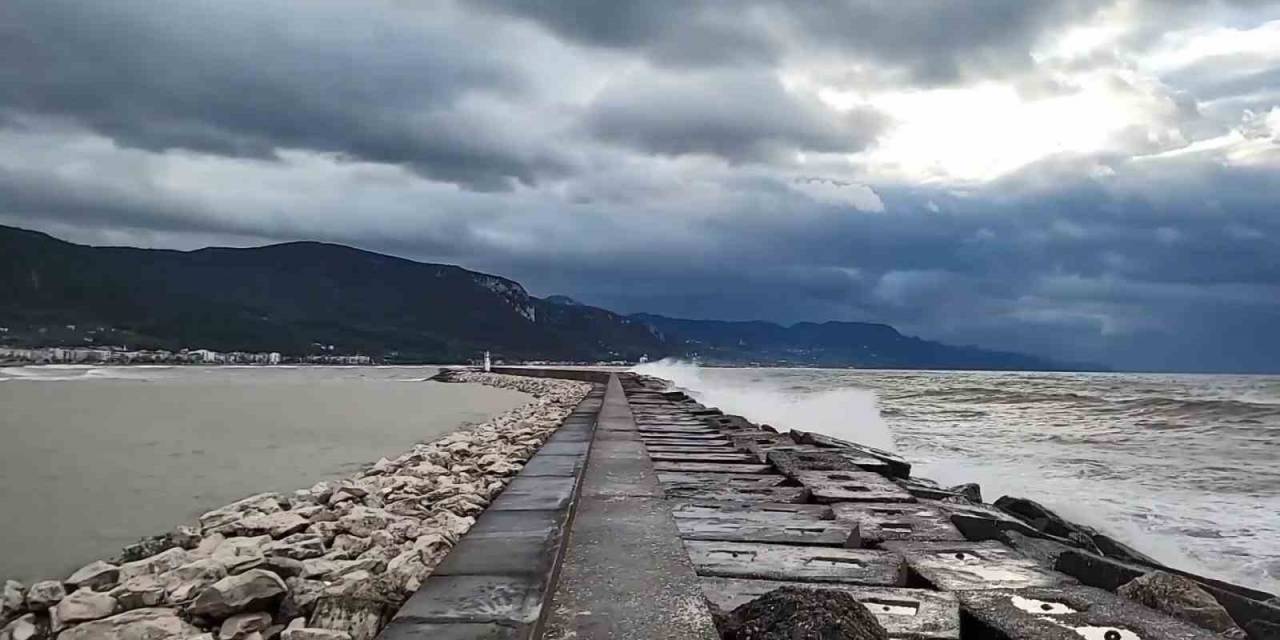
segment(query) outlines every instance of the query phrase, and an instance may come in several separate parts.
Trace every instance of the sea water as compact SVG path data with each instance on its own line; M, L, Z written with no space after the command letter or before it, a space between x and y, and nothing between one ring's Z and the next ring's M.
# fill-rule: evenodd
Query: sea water
M481 386L427 382L437 369L420 367L129 367L45 366L0 368L0 580L61 578L90 561L111 556L140 537L163 533L211 509L248 495L269 491L286 492L352 473L382 456L394 456L420 441L434 439L468 422L480 422L531 399L523 393Z

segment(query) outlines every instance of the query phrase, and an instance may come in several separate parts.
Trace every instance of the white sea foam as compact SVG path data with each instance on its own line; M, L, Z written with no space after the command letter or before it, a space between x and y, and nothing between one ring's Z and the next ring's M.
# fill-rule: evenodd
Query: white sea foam
M809 393L799 393L767 380L729 383L704 377L700 366L686 361L664 359L657 362L638 365L632 371L669 380L701 402L783 430L794 429L817 432L887 450L895 450L892 435L881 418L874 392L856 388L841 388Z

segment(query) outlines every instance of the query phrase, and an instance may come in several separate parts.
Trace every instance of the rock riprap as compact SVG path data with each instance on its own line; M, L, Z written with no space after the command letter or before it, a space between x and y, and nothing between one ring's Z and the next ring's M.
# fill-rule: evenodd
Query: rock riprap
M132 640L138 638L188 638L210 640L371 640L405 599L414 592L481 513L591 389L588 383L454 370L446 381L483 384L528 393L533 401L481 424L466 427L432 442L419 444L394 459L383 458L361 473L339 481L323 481L289 494L264 492L204 513L195 524L128 546L116 560L91 562L62 580L45 580L29 586L7 580L0 595L0 640Z

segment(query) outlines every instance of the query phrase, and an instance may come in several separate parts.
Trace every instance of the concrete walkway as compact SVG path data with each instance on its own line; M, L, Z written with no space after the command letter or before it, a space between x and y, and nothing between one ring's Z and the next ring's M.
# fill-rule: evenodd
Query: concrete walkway
M610 377L599 419L568 548L544 637L553 640L579 640L680 638L694 640L719 638L702 595L700 583L687 555L653 467L640 438L627 398L617 376Z

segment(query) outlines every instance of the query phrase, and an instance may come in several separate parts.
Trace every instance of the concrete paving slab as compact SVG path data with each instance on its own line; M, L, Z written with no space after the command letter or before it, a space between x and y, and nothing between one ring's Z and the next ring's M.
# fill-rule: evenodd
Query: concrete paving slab
M677 484L716 487L728 485L737 486L762 486L767 487L778 486L788 480L783 476L772 474L742 474L708 473L657 472L657 479L665 485L673 485Z
M641 438L646 441L669 440L708 441L722 441L726 440L725 436L718 432L699 433L679 432L638 432Z
M541 576L550 572L555 561L561 535L560 527L545 529L536 529L506 532L503 536L489 535L475 536L465 535L432 572L432 576L467 575L518 575ZM505 513L527 513L531 512L513 511Z
M671 485L664 485L663 490L667 497L708 501L780 503L806 503L809 496L807 489L800 487L767 487L723 485L715 487L702 487Z
M834 514L830 507L822 505L776 503L743 503L689 500L675 500L671 505L673 516L677 518L686 517L696 518L719 517L734 517L762 523L775 522L802 522L814 520L834 520Z
M671 447L714 447L721 448L730 445L729 440L719 439L710 440L704 439L699 439L695 440L674 438L643 438L638 440L648 446Z
M1072 583L1071 578L1041 565L999 542L944 542L886 541L880 547L902 554L913 574L938 589L948 591L1003 589L1055 586Z
M764 474L772 471L771 465L757 464L709 463L689 462L654 462L654 468L658 471L688 472L727 473L750 474Z
M650 459L656 462L693 462L758 464L754 456L737 452L724 452L708 451L696 453L674 452L657 452L650 450L649 455Z
M983 636L1011 640L1178 640L1209 640L1220 636L1099 589L1079 586L1065 586L1054 588L1034 588L1015 590L989 590L960 592L956 593L965 616L978 636L979 629Z
M422 622L407 618L396 618L377 636L379 640L522 640L532 637L533 629L532 625L505 625L494 623L442 623Z
M832 505L836 518L843 521L858 523L863 544L877 544L886 540L959 541L966 539L951 522L948 514L934 507L917 503L840 503Z
M559 510L567 508L572 498L577 479L551 476L526 477L517 475L487 509L497 511L520 510Z
M686 445L646 445L646 449L650 454L659 453L699 453L708 452L731 453L739 453L727 445L716 445L708 446L698 445L694 446Z
M549 455L564 455L585 456L590 446L590 441L558 442L553 442L549 441L538 450L538 454Z
M685 546L698 574L704 576L784 580L807 582L839 582L887 586L904 586L906 582L906 570L898 553L874 550L835 548L737 542L717 542L686 540Z
M816 520L805 522L762 522L743 519L718 517L708 518L685 518L676 518L676 524L682 538L686 540L731 541L858 548L862 546L857 531L856 523Z
M434 576L426 581L421 589L406 601L396 616L396 621L472 623L531 624L536 622L540 612L543 593L542 579L523 576L469 576Z
M585 456L544 455L539 454L532 457L524 466L521 475L526 477L549 476L576 477L585 463Z
M847 502L914 502L915 498L886 478L876 473L862 471L858 472L838 471L799 471L791 478L809 489L814 501L822 503Z
M835 583L818 584L780 581L705 577L702 581L704 594L713 610L726 613L756 598L782 587L832 589L848 592L874 615L891 638L923 640L959 640L961 623L958 603L954 594L917 589L860 586Z

